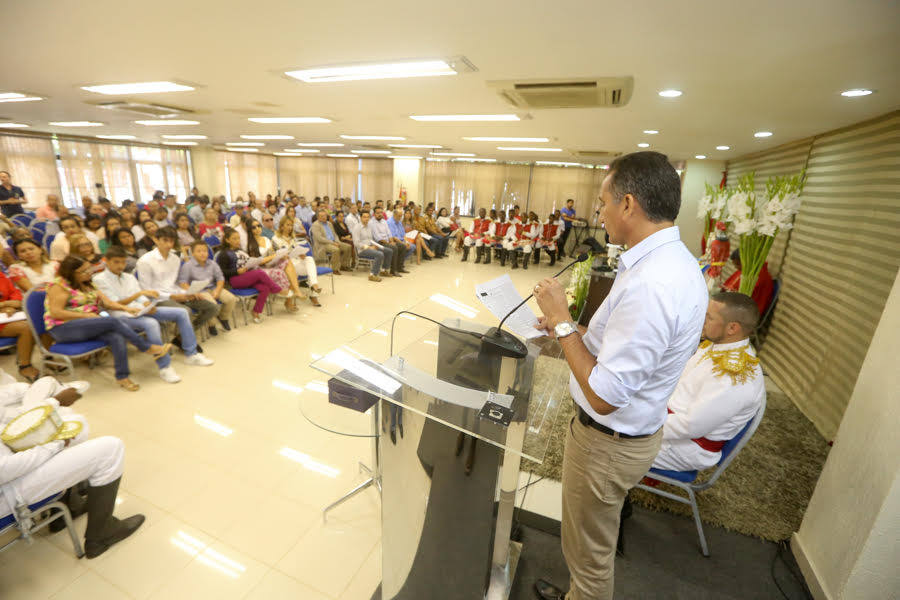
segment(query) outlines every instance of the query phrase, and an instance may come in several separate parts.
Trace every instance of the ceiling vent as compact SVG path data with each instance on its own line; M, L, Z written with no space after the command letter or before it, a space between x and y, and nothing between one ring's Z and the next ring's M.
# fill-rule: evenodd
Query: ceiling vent
M173 118L195 113L192 110L156 104L124 101L116 101L96 104L96 106L103 109L149 117L160 118Z
M629 76L582 79L561 79L518 81L509 80L488 82L489 86L497 89L500 96L513 106L522 109L594 108L620 107L629 103L633 89L633 78Z

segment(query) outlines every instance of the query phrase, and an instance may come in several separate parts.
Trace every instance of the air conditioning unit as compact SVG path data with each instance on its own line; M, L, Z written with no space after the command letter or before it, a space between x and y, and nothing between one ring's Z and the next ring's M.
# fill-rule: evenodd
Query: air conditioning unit
M115 111L128 113L146 117L163 118L173 118L195 113L192 110L156 104L125 101L114 101L95 104L99 108Z
M489 86L496 89L501 97L516 108L525 109L592 108L622 107L629 102L633 91L633 76L578 79L558 79L515 81L509 80L488 82Z

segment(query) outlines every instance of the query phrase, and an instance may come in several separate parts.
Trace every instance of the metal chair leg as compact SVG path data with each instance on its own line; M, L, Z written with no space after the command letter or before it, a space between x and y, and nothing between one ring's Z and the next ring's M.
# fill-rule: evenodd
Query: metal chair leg
M700 518L699 511L696 500L696 496L692 490L688 488L687 490L692 510L700 541L701 551L704 557L709 557L709 552L703 528L702 522Z

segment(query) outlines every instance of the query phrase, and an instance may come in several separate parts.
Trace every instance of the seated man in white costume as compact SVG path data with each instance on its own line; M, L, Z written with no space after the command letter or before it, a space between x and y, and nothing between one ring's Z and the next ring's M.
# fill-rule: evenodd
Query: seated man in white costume
M42 405L52 405L64 421L79 421L83 428L73 439L53 441L14 453L7 445L0 443L0 517L12 513L14 506L34 503L63 490L68 490L66 502L73 511L73 518L85 512L89 515L85 537L85 556L94 558L133 533L144 521L144 515L135 515L121 521L112 515L124 466L124 443L118 438L107 436L88 440L87 421L67 408L78 399L88 386L87 382L74 382L64 386L51 377L45 377L30 385L18 382L0 369L0 431L19 415ZM86 480L88 485L86 499L81 499L74 487ZM51 531L58 531L65 527L58 519L51 526Z
M654 468L678 471L703 470L719 463L723 444L735 437L757 413L765 397L763 372L749 339L756 326L759 316L758 307L749 296L733 292L724 292L713 296L709 302L702 335L705 340L688 362L668 403L669 413L664 425L662 446L653 464Z

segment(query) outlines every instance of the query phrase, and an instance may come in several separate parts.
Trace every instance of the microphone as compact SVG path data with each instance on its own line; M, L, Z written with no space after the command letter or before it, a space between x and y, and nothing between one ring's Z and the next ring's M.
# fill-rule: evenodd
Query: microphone
M533 292L504 316L497 327L489 329L482 337L482 347L503 356L509 356L515 358L523 358L527 354L527 350L524 344L517 338L511 334L502 330L502 327L506 320L530 299L534 296ZM576 264L586 261L589 257L588 253L581 253L576 259L567 265L554 275L554 279Z

